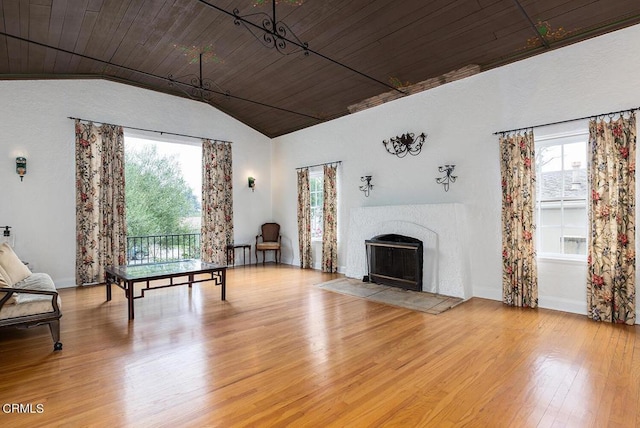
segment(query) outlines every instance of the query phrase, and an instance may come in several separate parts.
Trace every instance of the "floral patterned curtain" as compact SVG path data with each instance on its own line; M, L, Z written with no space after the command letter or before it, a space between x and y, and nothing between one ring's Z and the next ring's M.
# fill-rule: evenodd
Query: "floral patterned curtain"
M337 173L337 165L324 165L323 193L323 235L322 258L322 270L325 272L337 272L338 265L337 248L337 185L336 179Z
M587 301L588 316L594 320L634 325L635 321L635 194L636 120L635 113L631 113L629 119L621 118L607 122L603 119L590 121L589 126L591 155L588 176L591 193L589 208L590 236L588 255Z
M311 225L310 202L309 168L297 169L298 199L298 232L299 242L300 264L301 268L311 268L311 261L312 257L311 250Z
M232 169L232 156L231 143L225 142L214 142L205 138L202 142L202 175L202 214L201 237L201 256L203 261L209 262L221 265L225 265L227 261L226 254L226 247L233 244L234 237L233 220Z
M126 264L125 178L124 173L124 133L122 127L113 125L103 125L99 127L92 123L85 123L75 120L76 148L76 284L81 285L104 282L104 271L106 266Z
M529 131L522 135L504 135L500 138L502 191L502 248L503 270L503 302L511 306L528 307L534 308L538 306L538 290L536 256L534 240L535 230L534 210L535 204L535 173L534 169L535 161L533 132Z

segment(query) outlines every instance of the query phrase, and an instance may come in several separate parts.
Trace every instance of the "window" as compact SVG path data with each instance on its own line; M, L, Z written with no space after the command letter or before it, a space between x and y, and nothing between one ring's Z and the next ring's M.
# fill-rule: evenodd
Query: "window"
M536 138L536 181L537 200L536 206L537 246L538 255L551 257L584 259L587 251L587 198L588 194L587 163L588 131L581 131L568 134Z
M312 240L321 240L323 235L323 204L324 200L323 189L323 170L317 171L310 171L309 177L310 187L310 199L311 221L311 234Z
M125 191L127 230L128 263L149 263L199 257L199 240L201 217L201 167L202 149L199 143L189 144L178 141L155 140L145 135L125 135Z

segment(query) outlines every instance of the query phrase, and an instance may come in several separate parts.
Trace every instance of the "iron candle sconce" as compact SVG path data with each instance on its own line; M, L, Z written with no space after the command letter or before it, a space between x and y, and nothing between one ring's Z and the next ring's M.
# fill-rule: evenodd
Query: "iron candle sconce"
M455 168L455 165L444 165L437 168L440 173L445 173L444 177L436 178L436 182L443 185L445 192L448 192L450 183L454 183L458 177L451 174Z
M255 189L255 181L256 181L254 177L248 177L248 186L252 191L252 193Z
M368 175L367 176L363 176L360 178L362 182L366 183L360 186L359 185L359 190L363 191L366 198L367 196L368 198L371 188L372 190L373 186L371 183L372 176Z

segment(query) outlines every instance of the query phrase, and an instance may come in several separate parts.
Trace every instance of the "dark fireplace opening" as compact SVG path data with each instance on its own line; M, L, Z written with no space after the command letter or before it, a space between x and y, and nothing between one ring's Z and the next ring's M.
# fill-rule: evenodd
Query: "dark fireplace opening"
M377 236L365 241L368 267L368 278L370 282L378 283L416 291L422 291L423 251L423 242L415 238L394 234L386 234Z

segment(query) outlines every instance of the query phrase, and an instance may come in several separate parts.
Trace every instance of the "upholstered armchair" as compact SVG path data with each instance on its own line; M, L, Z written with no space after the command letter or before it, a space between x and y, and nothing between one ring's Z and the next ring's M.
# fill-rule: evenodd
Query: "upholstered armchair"
M255 254L256 258L256 265L258 262L258 251L262 252L263 256L263 264L265 263L266 251L274 251L276 264L277 263L281 262L281 244L280 225L276 223L266 223L261 226L261 234L256 236Z

